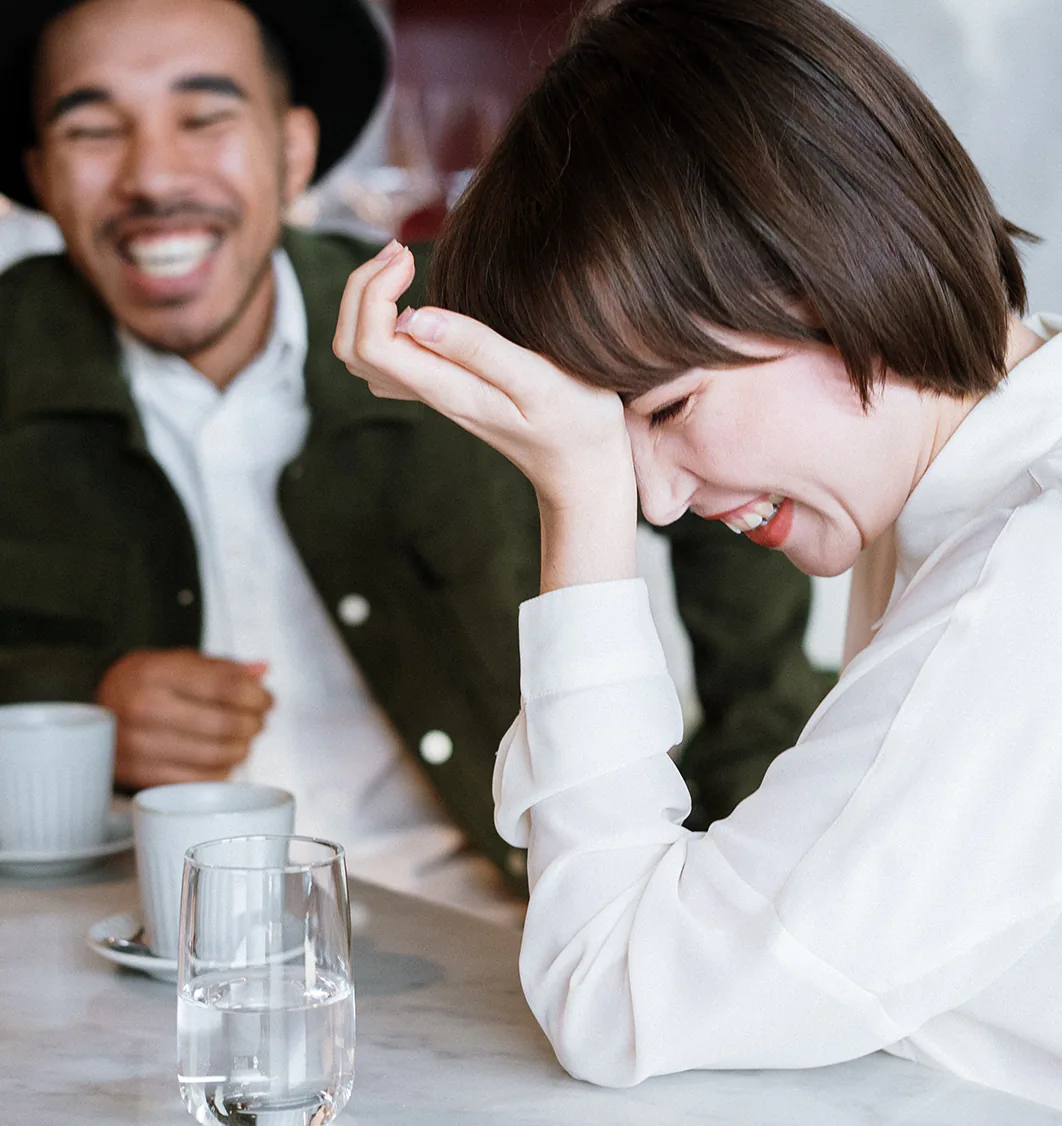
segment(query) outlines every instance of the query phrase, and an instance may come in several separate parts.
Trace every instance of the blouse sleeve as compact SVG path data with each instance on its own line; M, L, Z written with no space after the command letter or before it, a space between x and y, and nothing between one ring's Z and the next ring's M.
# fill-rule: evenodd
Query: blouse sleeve
M497 827L511 843L528 846L531 895L521 955L521 976L529 1004L570 1073L606 1085L630 1085L652 1075L694 1068L805 1067L838 1062L893 1044L980 991L1030 948L1056 920L1062 900L1062 838L1056 799L1062 788L1062 691L1062 585L1042 560L1043 519L1062 529L1060 501L1048 494L1021 509L984 519L923 567L791 749L777 759L759 790L705 834L682 829L689 797L667 751L680 739L679 707L652 624L645 590L640 580L567 588L525 603L520 616L523 708L500 748L495 775Z

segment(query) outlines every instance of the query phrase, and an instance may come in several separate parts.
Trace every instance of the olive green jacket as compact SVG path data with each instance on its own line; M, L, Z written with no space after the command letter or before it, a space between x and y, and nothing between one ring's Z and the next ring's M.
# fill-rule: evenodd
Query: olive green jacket
M446 762L419 761L457 822L499 866L520 883L523 860L494 833L491 777L496 745L518 709L517 607L537 591L538 523L532 490L507 460L420 405L377 399L331 355L331 338L346 277L371 251L348 240L288 233L284 241L303 290L308 320L306 391L312 422L303 450L281 473L277 498L290 535L354 659L414 755L427 731L443 731L454 748ZM123 373L112 319L63 256L24 260L0 276L0 701L91 698L106 668L123 654L138 648L198 647L201 633L201 591L192 532L176 493L152 457ZM754 788L766 762L793 739L823 689L799 652L809 598L806 581L783 560L701 521L681 521L671 530L680 603L694 640L706 723L687 755L703 778L693 786L710 814ZM357 625L344 622L339 605L352 593L370 610Z

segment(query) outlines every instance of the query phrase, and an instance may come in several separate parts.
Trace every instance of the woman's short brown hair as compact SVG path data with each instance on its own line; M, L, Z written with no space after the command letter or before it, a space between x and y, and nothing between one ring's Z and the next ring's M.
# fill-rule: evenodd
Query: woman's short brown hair
M574 374L627 395L637 395L689 369L747 362L707 331L712 326L791 341L822 341L836 346L865 405L876 382L889 370L923 388L957 396L994 388L1004 372L1009 313L1025 308L1025 285L1013 238L1025 234L1002 219L968 155L918 87L882 49L820 0L624 0L579 19L570 42L514 116L502 140L448 218L434 254L431 288L436 303L473 316Z

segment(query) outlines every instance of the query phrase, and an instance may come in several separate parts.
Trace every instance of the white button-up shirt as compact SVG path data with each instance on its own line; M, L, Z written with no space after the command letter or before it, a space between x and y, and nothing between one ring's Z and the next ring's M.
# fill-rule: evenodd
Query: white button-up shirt
M196 543L203 596L203 652L246 662L269 662L265 682L276 701L248 759L232 777L280 785L296 795L296 830L338 840L346 847L348 866L353 874L488 914L513 915L513 903L486 859L469 853L462 833L450 820L367 687L323 605L288 534L275 498L280 473L302 447L310 421L303 376L307 345L306 315L300 287L286 253L274 254L276 293L273 329L264 350L222 391L178 356L156 352L127 334L120 334L124 366L152 454L168 476L186 511ZM343 598L335 609L341 620L354 626L366 621L373 608L356 590Z
M897 576L888 609L868 646L852 661L795 746L777 759L759 790L705 834L682 829L689 798L667 750L681 738L679 709L639 580L562 589L525 604L521 618L523 710L502 745L495 775L498 826L510 843L528 846L532 891L520 963L525 992L563 1063L576 1075L619 1086L656 1074L701 1067L809 1067L849 1059L881 1048L1062 1109L1062 432L1062 320L1034 323L1050 339L970 412L914 490L896 526Z

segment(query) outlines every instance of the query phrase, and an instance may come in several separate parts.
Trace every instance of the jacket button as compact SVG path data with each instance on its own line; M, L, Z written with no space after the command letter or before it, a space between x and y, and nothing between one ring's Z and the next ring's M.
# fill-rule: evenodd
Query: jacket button
M370 604L364 596L356 594L348 594L340 599L337 608L337 613L340 621L349 626L359 626L365 623L369 617L371 612Z
M195 601L195 593L191 590L186 588L181 590L177 593L177 603L183 607L190 607Z
M452 739L445 732L438 730L433 730L426 733L421 739L419 745L419 751L423 760L432 765L442 765L451 758L454 748Z

